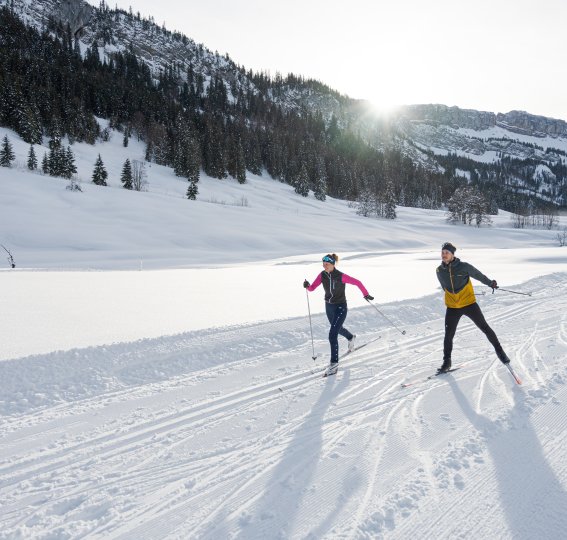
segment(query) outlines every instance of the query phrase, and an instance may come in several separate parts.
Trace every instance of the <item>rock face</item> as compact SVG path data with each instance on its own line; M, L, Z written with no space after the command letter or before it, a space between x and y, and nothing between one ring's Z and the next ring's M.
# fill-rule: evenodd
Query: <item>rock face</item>
M513 132L531 135L540 137L551 136L556 137L560 136L564 137L567 136L567 122L542 116L538 116L527 113L523 111L512 111L504 114L499 113L497 116L497 124Z
M71 29L72 34L75 35L80 34L82 29L89 24L93 15L93 7L81 0L62 0L56 3L57 5L54 16L65 25L68 23Z
M438 125L445 125L456 128L466 128L479 131L495 126L500 126L512 132L539 137L551 136L556 137L567 137L567 122L546 117L533 115L522 111L511 111L507 113L496 113L450 107L444 105L432 104L430 105L415 105L404 107L401 112L401 116L408 120Z
M411 121L418 121L435 125L445 125L456 128L465 128L477 130L488 129L496 124L496 115L491 112L463 109L437 104L429 105L413 105L405 107L401 110L401 115Z

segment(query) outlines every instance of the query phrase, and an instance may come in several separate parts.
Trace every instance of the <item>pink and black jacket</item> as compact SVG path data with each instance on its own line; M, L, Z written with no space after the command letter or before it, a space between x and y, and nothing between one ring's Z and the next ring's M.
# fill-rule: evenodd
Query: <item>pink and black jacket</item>
M332 304L347 303L345 292L345 284L351 284L357 286L365 297L369 293L360 281L341 272L335 268L330 274L325 271L322 271L308 288L308 291L313 292L322 282L325 292L325 301Z

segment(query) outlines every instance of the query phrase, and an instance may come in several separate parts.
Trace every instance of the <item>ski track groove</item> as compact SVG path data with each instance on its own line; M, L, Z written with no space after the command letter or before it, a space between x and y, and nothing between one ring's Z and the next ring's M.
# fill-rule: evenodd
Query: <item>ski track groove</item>
M227 411L240 416L268 407L283 399L288 401L285 411L295 402L309 398L328 382L306 371L288 374L215 398L199 402L128 428L117 436L109 431L82 442L68 444L49 453L0 466L0 494L15 487L27 478L58 474L63 478L75 478L81 468L90 466L95 456L89 449L96 449L96 461L109 477L122 467L127 455L138 464L127 473L102 482L98 476L87 486L71 491L66 485L56 486L44 504L37 505L33 511L3 526L12 528L29 521L59 502L116 487L147 491L146 502L138 501L138 508L120 515L131 521L129 530L120 532L121 528L113 519L94 528L90 534L103 535L125 534L124 538L152 538L152 532L178 532L181 536L212 532L209 525L232 504L236 505L225 518L232 523L241 512L262 498L262 491L243 502L246 492L277 468L280 457L309 413L283 425L278 425L251 444L246 440L207 455L189 457L165 466L160 462L164 455L172 454L188 440L222 425ZM387 444L376 432L388 430L394 418L408 408L414 421L419 418L424 396L449 383L443 380L426 382L401 393L399 378L413 367L423 365L424 360L439 352L443 329L395 343L393 352L388 343L379 341L367 350L345 358L334 384L339 384L343 377L361 367L369 368L372 375L350 380L358 383L349 385L338 395L321 425L323 445L317 452L325 460L341 441L368 423L373 431L365 446L375 448L376 457L367 476L368 481L356 512L342 527L346 532L339 535L353 538L364 534L365 515L374 504L377 473ZM567 347L566 315L562 314L558 327L552 323L536 325L536 329L520 343L508 348L515 351L512 361L523 369L520 375L525 383L544 385L550 370L538 349L554 338ZM512 380L509 374L492 368L500 362L494 361L487 367L479 362L453 378L455 382L476 379L478 391L475 412L479 413L485 388L498 379L505 392ZM79 402L85 409L100 407L100 401L118 401L185 384L182 379L116 391ZM488 319L491 325L523 316L527 312L533 312L551 296L538 292L529 300L492 309ZM8 419L7 425L13 431L56 417L72 409L76 403L58 404L45 411L34 412L21 419ZM196 500L213 492L224 493L222 499L208 516L184 529L185 514L190 511ZM488 477L479 475L467 493L477 493ZM471 324L459 330L458 337L467 338L479 330ZM238 361L244 367L263 361L267 354ZM318 457L309 453L294 466L298 470ZM186 384L198 384L202 375L198 372L187 376ZM567 421L553 415L553 408L546 418L564 427ZM182 493L188 477L192 477L194 493ZM393 354L399 359L409 356L412 360L404 364L388 361ZM255 461L259 453L270 466L259 467ZM211 471L211 465L218 463L219 455L224 455L222 467ZM382 421L370 421L370 416L385 411ZM223 365L212 368L213 378L224 371ZM28 492L19 496L42 497L41 492ZM559 456L562 449L559 444L550 454ZM535 409L544 398L535 394ZM307 441L312 435L313 429L301 435ZM111 430L112 426L103 424L100 430ZM437 525L435 521L426 529L433 531ZM555 396L551 394L544 396L547 403ZM169 357L177 357L180 351L173 351ZM109 471L109 464L113 459L115 467ZM427 321L422 325L429 325L438 321ZM419 355L413 354L416 347L420 349ZM156 499L167 501L156 505ZM528 366L535 367L533 376ZM140 525L131 529L138 519ZM302 347L295 349L300 355Z
M378 402L377 404L378 398L379 398L383 395L382 394L378 394L363 410L365 412L372 409L376 405L382 405L387 404L390 402L388 401L380 403ZM111 446L114 447L112 448L117 447L119 450L118 454L123 454L124 452L124 447L120 446L115 443ZM364 362L364 358L362 358L348 367L354 367ZM157 425L160 430L161 431L164 426L164 421L159 421L159 419ZM280 381L277 381L273 383L268 383L270 389L277 384L280 384ZM166 426L169 432L170 431L172 426L171 422L167 422L167 426ZM401 368L397 370L391 375L395 375L401 371L402 371L406 368ZM413 343L409 343L411 344L406 344L405 348L407 349L413 345ZM155 430L151 430L150 435L154 435L157 430L157 427ZM365 354L368 356L372 355L372 351L369 351ZM126 434L124 439L128 439L130 438L130 434ZM92 457L91 456L87 456L82 460L88 460ZM502 315L505 316L510 316L510 313L506 313ZM229 399L229 397L222 399L223 402ZM66 449L69 451L74 451L77 449ZM48 504L53 504L53 500L50 500ZM470 327L469 332L474 330L475 329ZM176 419L182 422L186 420L182 419ZM67 467L70 464L66 461L65 462ZM214 403L210 405L213 406L217 403L216 402L212 402ZM173 426L174 427L179 422L175 422ZM382 356L388 354L384 352ZM50 466L48 470L52 470L52 466L51 468ZM411 364L418 362L418 360L415 361ZM421 340L422 346L423 344L423 340ZM100 441L99 443L99 451L100 449ZM429 339L433 341L434 338ZM189 412L185 414L190 414L190 412ZM106 457L111 457L107 455ZM41 471L44 472L48 472L46 471ZM377 383L379 382L381 381L377 381ZM360 356L364 356L364 354L363 355ZM210 421L210 416L209 419Z

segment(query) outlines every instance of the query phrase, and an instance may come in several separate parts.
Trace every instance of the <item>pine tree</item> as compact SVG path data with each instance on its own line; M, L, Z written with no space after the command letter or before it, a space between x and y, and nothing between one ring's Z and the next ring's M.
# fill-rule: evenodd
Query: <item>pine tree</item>
M126 159L122 170L121 177L121 181L125 189L132 190L133 188L133 184L132 169L131 164L129 159Z
M357 196L356 213L359 215L366 217L370 216L375 210L375 202L373 194L366 187L360 191L358 197Z
M198 195L198 188L196 182L192 181L190 181L186 196L190 200L196 200L196 196Z
M309 179L307 169L305 165L306 164L302 164L299 174L295 181L295 192L305 197L307 197L309 193Z
M316 178L313 191L314 191L314 195L317 200L324 201L326 200L327 178L324 160L321 157L317 159L316 174Z
M40 115L38 108L34 105L30 105L24 101L24 97L21 97L18 107L17 116L17 128L16 130L25 142L32 144L42 144L42 132Z
M15 160L15 155L11 144L7 136L5 134L0 151L0 166L7 167L11 167L11 162Z
M62 167L62 172L61 176L65 178L70 179L72 175L77 173L77 168L75 162L75 158L73 153L70 147L68 146L66 151L62 151L63 162Z
M396 219L397 216L396 211L396 198L393 184L390 180L386 187L384 198L384 209L383 214L386 219Z
M49 161L47 153L44 153L44 156L43 156L41 168L43 173L45 174L49 174Z
M36 170L37 168L37 164L38 164L36 156L33 145L30 145L30 149L28 155L27 166L29 170Z
M62 149L60 136L57 128L54 128L53 135L48 144L50 149L48 159L48 173L52 176L63 176L64 174L66 158L65 151Z
M105 186L107 185L106 181L108 174L105 168L102 160L100 154L99 154L94 167L92 178L92 182L97 185L101 186Z

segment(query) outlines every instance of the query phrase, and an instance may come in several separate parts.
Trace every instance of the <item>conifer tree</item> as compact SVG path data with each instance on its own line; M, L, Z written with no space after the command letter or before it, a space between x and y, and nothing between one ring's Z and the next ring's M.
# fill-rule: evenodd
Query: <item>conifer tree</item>
M195 181L190 181L186 195L189 200L196 200L196 196L198 195L198 189L197 185Z
M397 216L396 211L396 198L393 184L390 180L386 186L386 190L384 196L384 208L383 212L386 219L396 219Z
M29 170L36 170L37 168L37 164L38 164L36 155L34 149L33 145L30 145L30 149L28 155L27 166Z
M314 195L317 200L324 201L326 200L327 180L325 165L323 158L319 157L317 160L316 173L316 177L313 192L314 190Z
M2 146L0 149L0 166L7 167L11 167L11 162L15 160L15 155L11 144L6 134L3 139Z
M105 186L107 185L106 181L108 174L105 168L102 160L100 154L99 154L94 167L92 178L92 182L97 185L101 186Z
M305 197L307 197L309 193L309 179L307 169L305 165L306 164L302 164L298 175L295 181L295 192Z
M61 176L65 178L70 179L72 175L77 173L77 168L75 162L75 158L73 153L70 147L68 146L66 151L62 152L63 161L62 166L62 172Z
M51 139L48 144L50 149L47 162L48 164L48 173L52 176L63 176L64 173L66 157L65 152L62 148L61 143L61 139L57 128L55 128Z
M132 190L133 188L133 182L132 169L131 164L129 159L126 159L125 163L124 163L121 175L121 181L125 189Z
M43 156L41 168L43 173L45 174L49 174L49 161L47 153L44 153L44 156Z
M25 142L32 144L42 144L42 131L39 111L37 106L28 104L20 94L20 97L17 114L17 128L16 130Z

